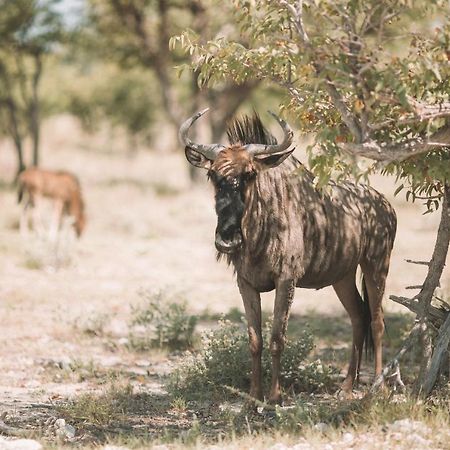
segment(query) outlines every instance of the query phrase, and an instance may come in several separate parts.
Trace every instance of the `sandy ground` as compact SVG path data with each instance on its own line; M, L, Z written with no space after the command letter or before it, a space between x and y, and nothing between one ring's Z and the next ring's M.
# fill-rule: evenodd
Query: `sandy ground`
M5 189L0 191L0 249L3 257L0 271L0 396L5 399L4 406L17 399L44 398L62 387L42 384L39 378L39 359L83 356L87 358L102 357L102 348L87 348L74 336L73 325L76 320L103 312L125 317L130 312L130 305L139 301L139 289L164 290L186 300L192 312L226 312L232 307L241 307L241 301L230 267L216 262L213 241L216 217L213 206L212 189L205 182L191 189L183 152L161 153L141 152L132 158L121 152L108 152L108 140L83 135L68 117L61 117L46 124L44 131L42 167L67 169L79 174L86 199L88 221L85 235L73 247L71 265L56 271L49 268L38 270L29 267L35 251L32 242L21 240L17 228L19 213L15 192ZM431 254L439 219L438 214L422 215L423 206L405 203L403 194L393 198L394 184L391 179L377 178L373 184L392 201L398 216L398 231L386 293L410 296L412 291L405 290L406 286L420 284L426 267L406 263L405 259L428 260ZM318 291L297 290L293 308L296 313L312 309L320 312L342 314L343 309L331 288ZM14 159L9 143L3 143L0 155L0 179L9 180L14 167ZM442 287L448 292L450 288L450 267L446 268ZM386 299L384 308L388 311L399 310L399 306ZM272 295L267 293L264 297L264 309L270 310Z

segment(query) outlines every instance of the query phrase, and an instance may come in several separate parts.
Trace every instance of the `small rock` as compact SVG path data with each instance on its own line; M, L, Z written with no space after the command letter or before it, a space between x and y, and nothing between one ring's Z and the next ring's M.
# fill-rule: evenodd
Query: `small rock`
M422 449L430 447L431 443L431 442L420 435L416 433L408 434L405 438L406 441L410 443L412 448L418 448Z
M391 431L404 433L408 434L414 432L423 434L428 432L429 428L425 424L421 422L408 419L404 419L400 420L395 420L393 423L389 425L389 430Z
M322 433L328 431L329 427L329 425L323 422L320 422L314 425L314 429Z
M345 433L344 433L342 438L343 442L347 444L353 441L354 437L352 433L348 432L347 432Z
M56 435L61 438L70 440L74 438L76 433L76 432L75 428L71 425L66 423L64 419L60 418L55 421L54 425L56 429Z
M29 439L10 439L4 438L0 436L0 450L42 450L42 445L38 441Z
M129 341L129 339L125 337L121 337L123 338L118 339L118 344L121 345L128 345Z
M150 361L146 360L138 360L134 363L139 367L147 367L151 365Z

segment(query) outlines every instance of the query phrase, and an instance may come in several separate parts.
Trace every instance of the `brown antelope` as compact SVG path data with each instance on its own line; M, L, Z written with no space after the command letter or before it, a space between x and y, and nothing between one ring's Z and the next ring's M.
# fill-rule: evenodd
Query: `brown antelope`
M74 221L73 224L77 236L80 237L85 226L84 203L82 197L80 184L76 176L69 172L65 171L53 171L36 168L31 168L22 172L19 177L18 184L18 202L20 203L24 200L23 211L21 217L21 232L27 231L29 220L28 214L31 208L36 213L36 208L41 198L46 197L52 200L54 212L51 227L51 235L55 235L61 228L64 215L72 216ZM38 227L39 223L36 214L33 216L33 227Z
M272 114L284 131L284 139L280 144L263 126L257 115L233 121L227 131L230 145L195 143L188 138L188 132L193 123L208 110L203 110L185 121L179 132L180 140L185 147L185 154L191 164L208 170L208 176L215 188L215 205L218 221L215 236L215 245L219 255L225 257L235 268L238 286L243 300L247 320L250 350L252 358L251 395L262 401L261 358L262 346L260 293L275 290L274 316L270 342L272 361L272 378L269 402L281 404L280 373L280 360L284 347L287 324L295 287L318 289L331 285L351 318L353 340L349 368L341 389L349 394L359 374L363 344L372 340L375 358L375 377L382 371L382 338L384 331L382 301L396 229L396 216L392 207L382 195L368 186L350 183L333 183L324 191L317 190L313 182L313 176L292 154L292 131L285 121ZM367 299L363 300L356 286L355 278L358 265L362 270Z

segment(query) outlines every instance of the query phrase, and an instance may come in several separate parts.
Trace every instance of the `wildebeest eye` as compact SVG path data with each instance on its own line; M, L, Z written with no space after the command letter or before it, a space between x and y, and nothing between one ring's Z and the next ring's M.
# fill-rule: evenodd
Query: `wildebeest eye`
M242 181L247 182L255 178L256 174L256 172L252 171L248 171L250 172L245 172L242 176Z

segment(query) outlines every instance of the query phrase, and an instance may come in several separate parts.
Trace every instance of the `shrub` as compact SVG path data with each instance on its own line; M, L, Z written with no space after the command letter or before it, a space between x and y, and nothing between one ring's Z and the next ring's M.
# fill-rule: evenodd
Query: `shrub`
M176 396L182 395L186 398L198 398L205 395L214 394L222 395L227 392L229 387L247 392L250 385L251 361L248 345L248 339L247 334L241 325L232 323L228 321L221 321L218 329L209 332L204 335L202 350L197 354L188 354L182 366L174 371L170 378L167 386L170 393ZM332 384L332 370L322 365L319 361L309 362L305 360L314 347L312 335L308 331L304 331L299 338L286 342L285 348L282 359L281 380L283 388L287 390L314 392L320 390L327 390ZM263 350L262 358L263 378L266 385L270 380L271 356L266 344ZM264 341L268 343L270 336L270 323L267 323L264 332Z
M176 303L164 296L162 292L154 293L145 292L141 294L144 298L144 304L134 308L133 307L131 325L132 329L129 336L129 345L134 349L142 351L146 351L153 348L167 348L171 350L182 350L191 348L193 344L194 332L197 321L197 316L189 315L186 310L186 303Z

